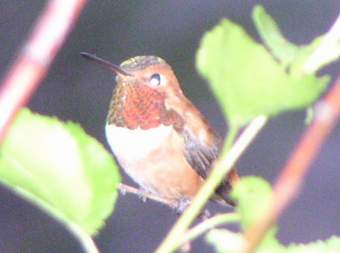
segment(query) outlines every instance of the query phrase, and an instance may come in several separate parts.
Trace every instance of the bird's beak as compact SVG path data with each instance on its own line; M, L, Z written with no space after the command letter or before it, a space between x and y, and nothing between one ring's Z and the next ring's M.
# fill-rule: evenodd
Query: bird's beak
M84 57L86 59L93 61L102 65L108 68L114 72L114 73L119 74L126 76L132 76L132 74L124 70L119 66L101 58L96 56L96 55L85 52L81 52L80 55Z

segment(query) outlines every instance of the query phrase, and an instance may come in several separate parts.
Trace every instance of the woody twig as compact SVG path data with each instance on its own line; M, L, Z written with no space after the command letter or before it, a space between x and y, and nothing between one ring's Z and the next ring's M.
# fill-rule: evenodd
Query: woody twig
M157 196L150 193L144 192L141 194L140 190L134 187L124 184L120 183L118 186L118 188L122 194L124 194L128 193L136 195L139 197L152 200L169 206L174 208L174 202L168 200Z
M64 42L67 35L74 25L82 9L86 5L87 0L70 0L66 1L52 0L48 3L36 23L27 40L19 51L18 55L14 62L1 83L0 96L0 142L2 142L11 123L14 119L19 109L26 104L39 85L40 82L45 76L51 63Z
M283 167L282 172L274 186L274 190L272 200L262 218L257 221L245 234L247 241L243 253L251 253L257 246L268 230L275 222L283 211L298 194L304 179L304 177L321 148L327 137L335 125L339 117L340 111L340 75L334 85L326 97L317 104L316 108L314 121L304 134L301 140L293 152L286 165Z

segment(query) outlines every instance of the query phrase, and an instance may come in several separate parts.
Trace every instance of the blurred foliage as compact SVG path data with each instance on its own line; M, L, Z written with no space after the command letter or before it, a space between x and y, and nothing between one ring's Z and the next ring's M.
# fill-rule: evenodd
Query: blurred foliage
M104 224L105 220L112 212L117 196L116 188L120 178L116 165L111 156L95 139L87 135L82 128L72 122L64 123L54 118L38 115L24 109L17 118L1 148L0 165L0 182L21 196L44 210L67 226L75 224L88 234L93 236ZM325 89L329 80L328 76L317 77L314 73L303 73L303 66L310 56L320 44L320 37L313 40L310 44L302 46L295 45L284 38L278 26L261 6L254 8L253 20L265 46L256 42L238 25L226 19L204 35L197 53L196 65L200 74L208 80L232 128L240 128L258 115L274 116L285 111L306 108L314 102ZM235 211L241 216L241 226L243 230L249 227L264 211L271 196L271 189L269 184L260 178L251 177L242 179L231 195L239 204ZM323 242L319 241L312 244L283 246L276 238L277 228L272 228L256 252L340 252L340 239L335 237ZM242 235L225 230L213 230L207 235L208 241L214 245L217 252L234 252L242 241Z
M263 7L255 6L253 13L253 20L258 31L268 50L262 45L256 42L246 33L242 27L226 19L222 21L210 31L203 36L200 47L197 53L197 69L208 81L220 104L230 125L234 129L238 129L256 117L263 115L270 117L285 111L306 108L316 101L324 90L330 78L327 76L317 77L315 73L305 73L304 66L320 45L321 37L314 39L310 44L302 46L295 45L284 38L277 24L265 11ZM253 177L244 177L233 189L231 196L237 203L236 212L241 216L240 224L243 232L251 227L261 217L267 212L272 195L270 184L261 178ZM286 247L280 243L276 237L277 227L273 226L266 234L264 238L258 246L256 252L340 252L340 239L335 237L323 242L320 241L304 245L291 245ZM216 229L209 232L206 238L215 248L217 252L228 253L241 251L244 244L244 239L242 234L229 231L225 229Z
M270 51L270 52L276 60L290 71L301 72L303 71L303 66L306 61L316 49L320 44L321 40L323 36L318 37L311 42L310 44L306 45L296 45L288 41L281 33L280 29L271 16L267 14L262 6L255 6L253 13L253 20L259 34L263 41Z
M220 104L230 125L237 128L241 127L257 116L261 115L272 116L288 110L305 108L316 100L324 90L329 80L329 76L318 77L314 74L303 73L301 67L319 44L319 39L314 40L311 44L304 46L298 46L288 42L281 34L275 22L267 15L262 7L255 7L253 16L256 26L261 36L272 51L267 51L264 46L256 42L246 33L242 27L226 19L222 20L218 25L204 35L197 53L197 69L208 81Z
M240 221L243 231L244 231L255 222L256 222L259 217L262 216L268 206L272 193L270 184L263 179L256 177L244 177L235 187L232 192L231 196L238 204L235 211L240 215ZM312 252L317 253L331 253L340 252L340 238L334 236L327 240L314 242L306 244L291 244L287 246L282 245L276 238L276 228L272 228L267 234L264 240L262 240L255 253L265 253L269 252L282 253L308 253ZM236 234L224 229L216 229L209 232L206 237L208 242L212 244L218 253L232 253L237 252L242 248L243 238L241 234Z
M29 201L35 204L65 224L76 224L89 234L93 234L102 227L106 218L111 214L117 195L116 187L120 179L119 173L111 155L96 140L85 133L80 126L70 122L64 123L55 118L31 113L28 109L24 109L19 114L1 148L0 167L0 181L5 185Z

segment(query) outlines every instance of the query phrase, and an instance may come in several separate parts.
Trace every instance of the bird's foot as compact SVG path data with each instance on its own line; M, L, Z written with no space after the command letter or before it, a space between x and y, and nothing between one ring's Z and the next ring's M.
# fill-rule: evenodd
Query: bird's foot
M199 214L198 218L203 221L204 221L210 218L211 217L211 213L206 209L205 209Z
M149 193L148 191L143 188L139 188L137 194L138 198L142 200L144 202L146 202L147 198L147 196Z
M176 203L175 210L177 215L181 215L190 204L191 203L191 199L187 198L180 198L182 199L178 200L177 205Z
M175 207L175 210L177 215L181 215L191 203L191 199L187 198L181 198L177 203ZM206 209L204 209L198 216L199 219L203 220L203 221L207 219L211 216L210 212Z
M126 195L127 191L126 188L120 187L119 190L122 195Z

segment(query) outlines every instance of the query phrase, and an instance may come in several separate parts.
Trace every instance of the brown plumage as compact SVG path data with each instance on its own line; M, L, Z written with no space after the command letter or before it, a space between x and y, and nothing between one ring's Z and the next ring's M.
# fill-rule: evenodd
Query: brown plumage
M143 189L168 200L175 204L185 199L194 197L208 175L219 153L223 141L212 128L206 119L188 99L184 96L177 79L170 66L161 58L153 56L139 56L123 62L120 67L106 62L117 76L116 81L117 85L114 90L112 100L110 104L106 127L106 136L114 154L122 167L130 177L136 181ZM236 171L232 171L217 189L214 199L232 204L228 196L232 183L238 179Z

